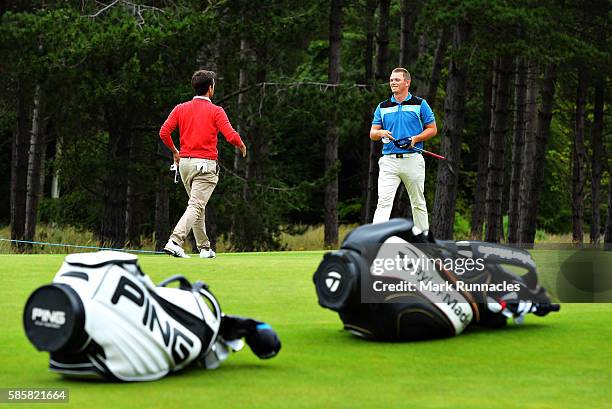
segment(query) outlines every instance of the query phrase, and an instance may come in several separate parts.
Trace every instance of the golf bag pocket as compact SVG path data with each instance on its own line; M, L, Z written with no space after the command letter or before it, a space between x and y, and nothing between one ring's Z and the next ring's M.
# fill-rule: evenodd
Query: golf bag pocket
M80 350L90 338L85 331L85 312L83 304L78 294L70 286L62 284L51 284L40 287L31 294L27 302L23 317L26 334L36 348L43 351L56 352L64 350Z
M361 337L379 341L412 341L450 337L456 335L456 329L445 313L439 309L432 303L420 296L406 296L394 303L366 303L355 306L348 310L339 313L345 330Z
M96 253L76 254L68 256L51 284L37 289L27 301L24 314L24 324L28 338L37 349L51 352L51 370L72 375L95 372L105 378L126 381L154 380L181 369L205 355L216 341L221 321L221 311L214 297L204 289L196 292L189 289L158 287L140 270L135 256L118 252L105 251ZM205 292L208 297L208 303L201 298Z

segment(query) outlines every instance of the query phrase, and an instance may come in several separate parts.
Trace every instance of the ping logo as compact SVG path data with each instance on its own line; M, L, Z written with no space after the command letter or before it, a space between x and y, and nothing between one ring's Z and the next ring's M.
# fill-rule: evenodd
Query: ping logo
M327 276L325 280L325 283L328 289L332 292L336 292L340 284L341 276L338 272L334 271L327 272Z
M142 308L143 314L141 322L143 326L149 330L158 340L163 342L164 346L170 348L171 354L177 366L187 360L191 356L196 356L201 345L196 345L188 334L183 333L175 321L168 318L163 318L159 315L156 307L150 300L151 297L147 294L135 283L127 277L121 276L111 300L112 305L116 305L121 298L125 298Z
M32 313L31 318L35 325L43 326L47 327L58 328L66 323L65 311L57 310L58 311L41 308L36 307L32 309Z

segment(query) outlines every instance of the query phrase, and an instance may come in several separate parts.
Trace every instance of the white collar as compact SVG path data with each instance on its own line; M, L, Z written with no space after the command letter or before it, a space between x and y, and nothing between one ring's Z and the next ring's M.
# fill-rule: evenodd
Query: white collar
M206 100L210 102L212 102L209 97L203 96L194 96L193 99L199 99Z

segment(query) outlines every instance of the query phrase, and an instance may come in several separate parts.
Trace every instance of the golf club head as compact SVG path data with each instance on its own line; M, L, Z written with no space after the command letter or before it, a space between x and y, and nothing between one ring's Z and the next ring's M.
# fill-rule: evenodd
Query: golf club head
M411 148L412 142L412 138L410 137L406 137L408 138L402 138L397 140L393 140L393 144L400 149L407 149Z

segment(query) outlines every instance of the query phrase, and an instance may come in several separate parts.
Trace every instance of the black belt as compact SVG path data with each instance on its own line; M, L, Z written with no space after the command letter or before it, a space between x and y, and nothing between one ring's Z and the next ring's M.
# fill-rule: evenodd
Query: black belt
M385 156L393 156L396 158L407 158L411 155L418 154L422 154L419 152L410 152L412 153L394 154L389 154Z

